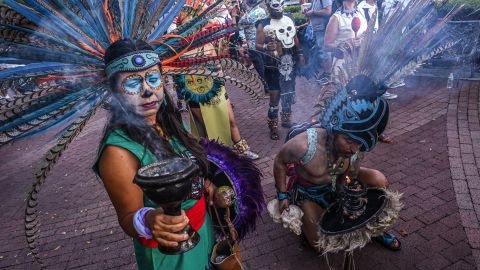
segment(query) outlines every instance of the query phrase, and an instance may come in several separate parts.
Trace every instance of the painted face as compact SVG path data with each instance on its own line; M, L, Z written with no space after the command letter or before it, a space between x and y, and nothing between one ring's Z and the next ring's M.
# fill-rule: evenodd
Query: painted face
M344 134L336 133L334 139L334 147L338 154L343 157L345 158L349 158L361 149L362 144Z
M186 75L185 78L185 85L189 91L190 91L196 94L206 94L213 86L213 79L212 77L208 77L196 75Z
M125 99L134 109L136 113L147 118L150 117L155 116L164 98L164 92L162 76L158 66L154 66L142 71L128 72L122 72L118 74L118 78L115 85L115 90L122 94Z
M269 9L274 12L277 13L281 13L283 12L284 4L284 0L266 0L266 3Z

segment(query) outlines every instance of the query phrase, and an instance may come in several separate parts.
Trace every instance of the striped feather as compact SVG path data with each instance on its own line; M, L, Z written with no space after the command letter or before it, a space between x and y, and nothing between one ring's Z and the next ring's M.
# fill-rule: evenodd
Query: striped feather
M34 258L41 266L45 267L43 262L39 253L38 240L38 232L40 223L37 215L38 197L41 187L50 171L71 142L78 136L86 125L88 121L95 113L102 104L106 98L106 94L99 97L90 109L67 128L65 132L59 138L56 145L47 152L40 164L39 168L35 174L36 178L27 197L27 204L25 212L25 232L28 245L32 252Z

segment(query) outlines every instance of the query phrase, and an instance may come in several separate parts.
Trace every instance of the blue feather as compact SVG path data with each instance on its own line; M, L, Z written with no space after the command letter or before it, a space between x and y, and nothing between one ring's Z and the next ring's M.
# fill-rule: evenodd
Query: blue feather
M96 88L89 87L80 91L70 94L58 101L43 108L29 114L23 116L12 121L11 122L0 127L0 132L5 132L10 130L16 127L29 122L36 119L41 116L48 114L63 107L63 106L77 102L79 102L90 95L94 92ZM72 112L72 109L67 110Z
M101 38L104 48L108 47L109 41L108 43L109 37L108 31L103 16L102 5L101 1L95 1L95 3L91 0L87 0L88 5L90 6L90 10L94 13L93 19L95 20L97 28L98 35L94 36L100 38Z
M91 24L89 24L85 21L81 19L78 15L73 12L67 7L63 1L59 0L55 0L55 3L60 7L61 11L65 12L66 15L80 28L89 36L95 36L96 34L91 26Z
M46 20L47 18L55 25L52 25L45 20L43 20L37 25L44 27L48 25L48 29L53 32L57 34L61 35L65 38L68 38L68 35L72 36L75 38L80 40L91 47L100 52L96 47L96 46L89 41L82 37L82 35L75 30L62 20L56 15L46 8L33 0L24 0L34 8L36 8L44 17ZM6 3L12 3L12 0L5 0Z
M11 57L24 60L33 63L42 61L49 62L61 62L74 64L78 65L87 64L91 64L99 66L104 66L103 61L97 59L93 59L84 55L79 55L70 51L63 52L61 51L55 51L51 49L41 48L29 45L18 44L10 42L4 42L0 41L0 46L9 46L9 50L0 51L0 56Z
M130 36L129 29L129 18L128 14L129 6L129 1L125 0L124 2L123 0L123 5L121 10L123 21L122 27L123 33L123 38L127 38Z
M23 65L31 63L33 63L27 59L22 59L7 57L0 57L0 63L5 64L23 64Z
M182 8L185 4L186 0L180 0L169 12L163 20L157 27L153 32L147 39L147 43L155 40L159 38L159 36L163 35L176 17L177 17L180 12Z
M26 28L21 27L12 25L3 25L6 27L20 31L34 35L52 42L56 44L62 45L73 50L75 50L84 54L91 57L92 55L91 53L80 48L73 44L68 42L65 40L59 39L53 36L52 36L39 32Z
M72 108L69 112L65 114L60 117L54 119L54 121L51 121L46 124L25 133L15 138L14 141L15 141L27 138L32 138L39 135L43 135L47 131L51 130L53 128L61 125L67 123L69 123L76 119L79 115L84 113L84 112L89 110L96 105L98 101L104 97L104 95L95 95L88 99L79 103ZM52 137L56 138L66 130L69 126L63 128Z
M14 75L17 76L25 74L40 72L55 71L60 70L64 68L71 67L75 67L75 65L62 63L52 63L44 62L42 63L35 63L24 66L13 68L8 69L0 71L0 80Z

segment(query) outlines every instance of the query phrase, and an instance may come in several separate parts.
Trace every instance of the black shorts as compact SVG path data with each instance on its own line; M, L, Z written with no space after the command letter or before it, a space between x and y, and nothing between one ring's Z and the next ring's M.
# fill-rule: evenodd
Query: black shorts
M265 81L267 85L269 91L274 90L280 91L280 74L277 68L273 68L265 67Z

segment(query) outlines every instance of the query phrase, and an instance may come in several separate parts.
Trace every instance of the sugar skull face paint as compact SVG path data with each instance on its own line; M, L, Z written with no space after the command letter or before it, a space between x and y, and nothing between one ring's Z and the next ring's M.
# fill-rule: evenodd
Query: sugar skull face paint
M115 86L115 90L122 95L128 104L134 109L136 113L150 119L152 117L154 121L157 112L164 99L164 93L162 75L158 66L155 66L142 71L126 72L118 73Z
M126 94L134 95L139 94L145 89L143 82L144 80L146 84L151 90L158 90L156 89L162 85L161 75L159 71L153 71L146 73L145 77L137 73L129 75L122 81L122 88Z

